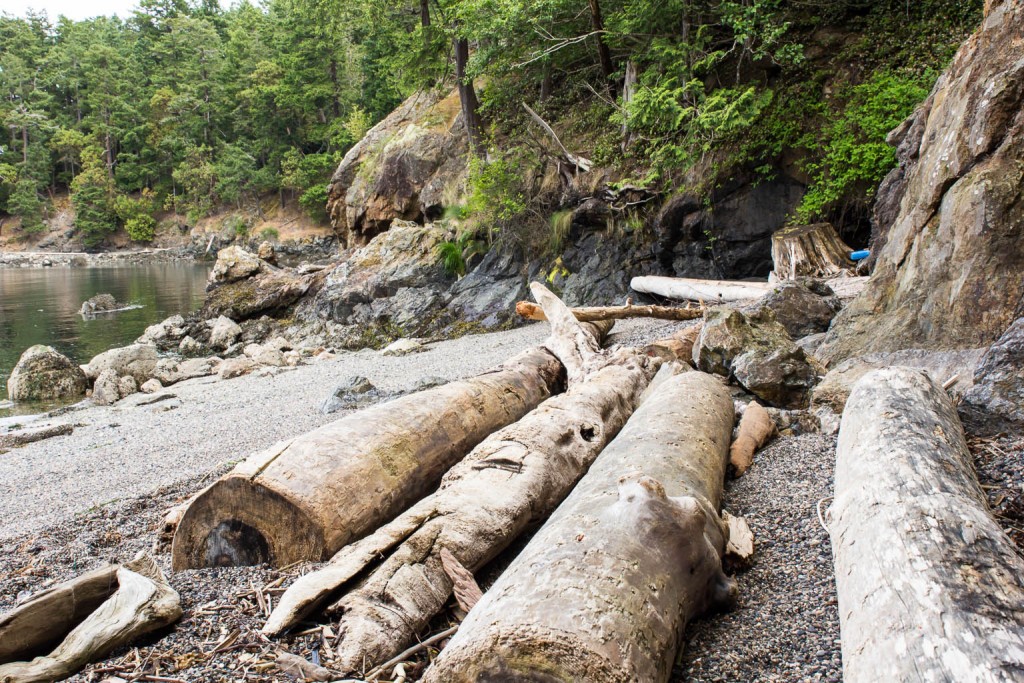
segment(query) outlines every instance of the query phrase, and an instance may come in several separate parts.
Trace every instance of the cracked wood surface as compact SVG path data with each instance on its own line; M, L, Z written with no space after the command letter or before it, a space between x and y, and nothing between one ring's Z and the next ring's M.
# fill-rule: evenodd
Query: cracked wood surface
M857 383L846 404L839 435L830 529L833 547L841 627L844 679L848 683L874 683L878 681L971 682L1024 681L1024 561L991 515L978 482L955 408L946 393L921 371L895 367L872 371Z

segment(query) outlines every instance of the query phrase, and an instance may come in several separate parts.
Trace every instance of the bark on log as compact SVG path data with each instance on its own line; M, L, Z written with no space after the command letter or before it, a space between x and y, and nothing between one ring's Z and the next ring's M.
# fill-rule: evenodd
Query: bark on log
M693 308L627 304L622 306L588 307L570 309L577 320L584 322L644 317L673 320L691 320L703 317L704 313L703 307ZM541 321L547 320L542 307L532 302L521 301L516 304L516 313L526 319Z
M772 256L776 277L783 280L796 278L801 276L820 277L831 277L844 272L852 273L856 265L849 259L852 249L843 242L831 224L827 223L818 223L809 225L786 227L775 232L772 236Z
M322 560L394 516L435 488L444 472L493 431L520 418L553 393L560 381L561 367L557 359L544 349L530 349L488 373L376 405L250 457L195 498L186 510L175 533L172 548L174 570L207 566L248 565L266 562L281 566L302 560Z
M630 285L634 291L666 297L670 299L704 301L719 303L757 299L770 292L771 284L758 282L723 281L677 278L658 276L639 276L632 279Z
M385 660L397 653L428 625L451 595L452 583L442 567L441 551L446 548L468 571L476 571L508 546L524 529L543 520L560 502L606 444L626 422L658 363L636 353L623 351L612 362L546 402L517 423L504 428L487 439L446 475L439 490L370 536L343 549L322 570L302 577L283 595L263 630L266 634L277 635L314 610L335 591L348 591L330 611L342 613L339 629L340 643L336 664L342 671L354 671Z
M0 683L47 683L68 677L90 661L145 634L176 621L182 613L178 594L169 586L153 560L144 556L116 569L116 591L68 633L58 647L47 656L41 656L29 661L14 661L0 665ZM44 619L52 615L58 600L63 606L62 614L75 612L75 593L59 590L40 596L40 601L33 600L19 608L21 623L30 623L33 618ZM83 584L95 589L99 575L95 575Z
M867 374L856 385L847 402L840 429L830 527L834 555L841 628L844 681L851 683L886 681L1020 681L1024 673L1024 562L990 513L977 480L956 410L946 393L923 373L907 368L885 368Z
M422 680L430 683L496 680L607 682L668 680L687 621L714 603L728 600L735 594L735 584L722 573L720 559L725 543L724 527L718 513L735 410L722 382L707 374L690 372L670 378L641 406L543 528L477 604Z
M750 401L740 421L737 437L730 447L730 463L735 469L736 477L742 476L752 463L755 452L763 445L774 430L774 423L766 410L757 401Z

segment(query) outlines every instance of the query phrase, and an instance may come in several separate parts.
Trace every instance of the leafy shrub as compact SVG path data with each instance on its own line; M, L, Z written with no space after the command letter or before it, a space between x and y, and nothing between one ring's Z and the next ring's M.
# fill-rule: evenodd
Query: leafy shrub
M437 245L436 252L440 263L448 275L460 278L466 274L468 261L474 256L486 253L487 245L485 241L478 238L474 231L468 231L461 233L455 240L445 240Z
M840 116L822 130L822 156L820 161L808 165L807 169L813 180L796 213L796 221L807 222L822 216L858 188L863 188L864 195L869 200L876 186L896 163L895 150L885 142L887 134L907 117L928 92L925 84L934 80L934 75L906 76L889 71L874 73L866 82L850 88L848 101Z
M280 235L278 230L272 227L268 227L262 230L260 234L263 240L271 240L275 241L279 239Z
M509 220L526 209L526 200L521 178L516 165L510 160L510 155L497 158L488 163L476 157L471 158L469 169L469 186L470 192L466 205L466 213L479 222L486 223Z
M155 196L152 191L147 188L142 191L137 199L126 195L119 195L115 197L113 204L114 211L132 240L140 242L151 242L155 235L156 221L154 215L157 204Z

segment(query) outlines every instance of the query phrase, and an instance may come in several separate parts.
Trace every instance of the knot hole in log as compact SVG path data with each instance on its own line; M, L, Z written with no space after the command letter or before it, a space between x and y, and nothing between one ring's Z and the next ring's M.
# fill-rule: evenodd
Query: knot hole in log
M232 519L219 523L207 536L205 546L205 566L213 567L258 565L271 562L271 555L267 541L261 532L253 527L240 521Z

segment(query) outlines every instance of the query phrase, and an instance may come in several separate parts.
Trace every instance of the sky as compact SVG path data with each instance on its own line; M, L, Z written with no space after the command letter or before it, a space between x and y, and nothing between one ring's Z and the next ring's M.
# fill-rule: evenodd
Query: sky
M0 13L6 13L19 17L23 17L27 9L31 8L38 11L45 10L52 22L56 20L61 14L76 20L102 15L116 14L123 17L129 16L133 8L137 6L139 0L0 0Z

